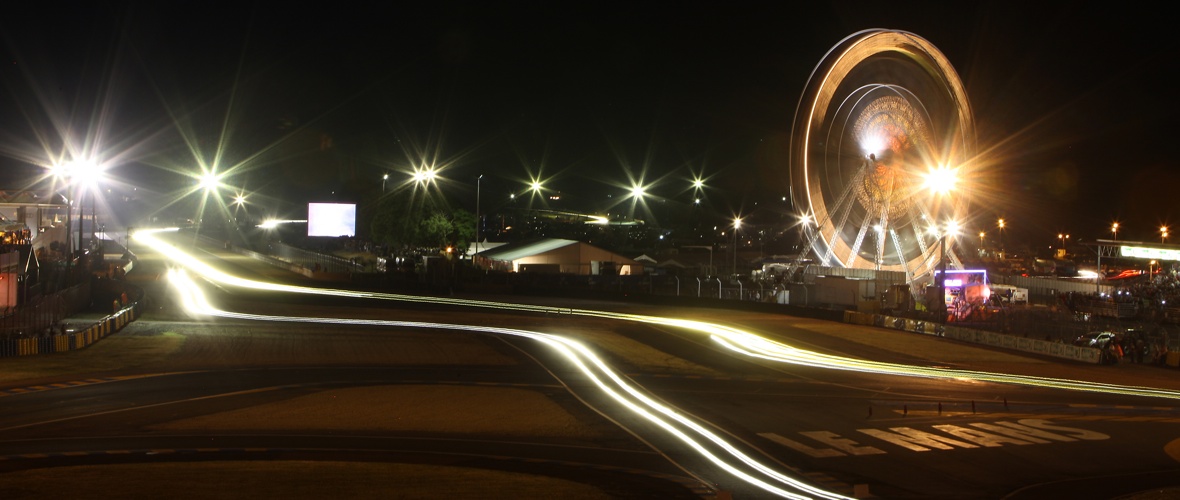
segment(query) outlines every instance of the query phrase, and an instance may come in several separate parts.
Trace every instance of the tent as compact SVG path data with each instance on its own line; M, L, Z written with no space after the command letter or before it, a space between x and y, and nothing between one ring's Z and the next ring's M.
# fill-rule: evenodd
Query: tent
M477 255L477 262L487 268L517 272L562 273L585 275L619 275L642 274L643 266L640 262L589 244L574 240L546 238L532 241L511 243L492 249L483 251Z

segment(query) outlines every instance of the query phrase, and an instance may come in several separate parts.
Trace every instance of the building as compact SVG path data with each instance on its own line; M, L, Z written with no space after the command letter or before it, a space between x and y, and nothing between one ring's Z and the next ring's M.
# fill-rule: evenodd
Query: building
M54 242L64 246L67 241L67 220L69 215L66 201L61 195L27 190L11 191L0 190L0 220L4 225L6 234L24 229L29 229L28 239L35 250L47 248Z
M495 270L525 273L529 272L555 274L560 273L584 275L637 275L643 273L643 264L627 257L579 241L563 239L541 239L532 241L511 243L489 250L484 250L475 256L477 265Z

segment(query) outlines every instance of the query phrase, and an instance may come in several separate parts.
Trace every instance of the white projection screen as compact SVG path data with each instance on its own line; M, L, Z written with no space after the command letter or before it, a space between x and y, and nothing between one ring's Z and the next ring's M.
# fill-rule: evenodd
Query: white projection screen
M356 214L356 204L322 203L308 203L308 236L323 236L328 237L355 236Z

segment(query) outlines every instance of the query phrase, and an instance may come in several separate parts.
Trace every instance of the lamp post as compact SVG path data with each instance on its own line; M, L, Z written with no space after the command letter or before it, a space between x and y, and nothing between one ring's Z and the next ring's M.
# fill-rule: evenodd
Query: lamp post
M78 248L79 254L81 254L84 246L83 230L84 224L84 205L82 201L83 190L79 188L76 196L78 203L78 213L79 211L78 220L78 233L77 237L78 241Z
M1111 226L1111 230L1113 235L1113 239L1117 241L1117 236L1119 227L1119 223L1118 222L1114 222Z
M386 183L389 177L389 174L385 173L387 174L383 174L382 179L382 192L384 195L386 188Z
M947 319L946 296L946 291L945 287L946 283L946 231L942 230L940 236L940 250L938 280L938 299L939 323L945 324Z
M480 246L480 229L481 224L480 217L480 196L481 182L484 174L480 174L477 178L477 189L475 231L475 256L473 256L473 263L475 262L474 258L478 255Z
M737 249L738 251L737 243L738 231L741 226L741 218L735 218L733 223L734 235L733 260L733 274L737 276Z
M1005 254L1004 235L1004 230L1006 226L1006 222L1003 218L999 218L997 224L999 232L1000 244L1000 256L1002 260Z
M944 165L932 166L925 176L924 187L936 195L943 195L944 201L949 203L949 193L954 190L957 183L957 169ZM939 323L945 323L947 318L946 314L945 287L946 255L946 237L948 232L957 230L957 224L952 221L947 225L949 230L942 230L939 239L940 248L939 269L936 281L939 294L937 308L940 314ZM937 226L933 230L938 231Z
M1166 243L1166 239L1168 238L1168 226L1164 225L1163 224L1160 228L1161 238L1161 243Z

